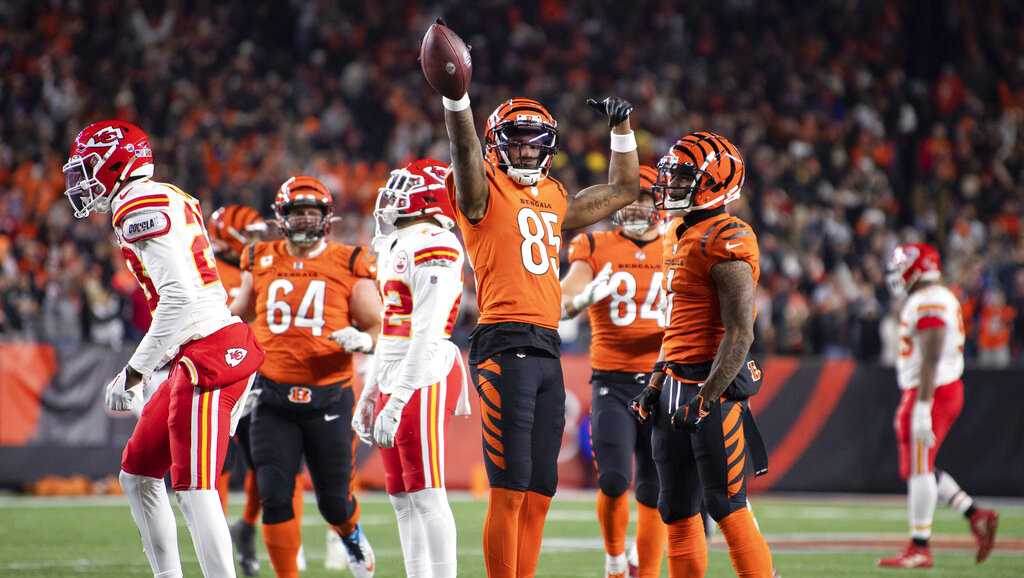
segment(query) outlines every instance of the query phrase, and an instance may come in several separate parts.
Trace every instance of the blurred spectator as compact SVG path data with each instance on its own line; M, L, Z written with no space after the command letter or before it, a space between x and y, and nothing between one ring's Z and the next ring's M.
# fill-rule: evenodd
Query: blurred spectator
M1006 367L1010 362L1010 333L1013 321L1016 315L1014 308L1006 304L1003 292L997 289L992 289L986 294L985 303L980 313L978 342L979 350L979 361L982 366L994 368Z

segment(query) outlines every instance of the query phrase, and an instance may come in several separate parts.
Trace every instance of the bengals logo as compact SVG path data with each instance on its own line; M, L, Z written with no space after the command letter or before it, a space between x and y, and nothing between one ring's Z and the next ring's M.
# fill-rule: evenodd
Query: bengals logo
M759 368L754 360L749 360L747 363L747 368L751 375L752 381L760 381L763 375L761 369Z
M231 348L226 351L225 356L225 363L231 367L237 367L244 360L247 355L247 350L242 348Z
M306 387L296 386L289 389L288 400L293 403L302 404L309 404L312 400L312 391Z

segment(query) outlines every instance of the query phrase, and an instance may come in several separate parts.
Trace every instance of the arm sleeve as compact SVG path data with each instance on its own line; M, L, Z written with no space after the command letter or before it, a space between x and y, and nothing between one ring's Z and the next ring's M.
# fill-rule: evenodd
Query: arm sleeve
M940 302L924 302L915 306L912 311L912 324L916 330L924 330L946 326L943 317L947 311L947 306Z
M188 261L191 254L174 245L175 237L170 234L137 243L143 264L159 295L159 300L149 329L139 344L129 361L129 365L137 371L147 377L167 361L168 357L173 356L177 337L189 320L187 312L194 299L185 282L189 275L195 275L195 264Z
M443 376L436 375L440 358L446 354L440 343L445 339L445 330L451 310L462 292L460 263L436 259L414 267L411 274L413 302L412 325L408 352L398 372L396 394L407 399L415 390L429 385Z

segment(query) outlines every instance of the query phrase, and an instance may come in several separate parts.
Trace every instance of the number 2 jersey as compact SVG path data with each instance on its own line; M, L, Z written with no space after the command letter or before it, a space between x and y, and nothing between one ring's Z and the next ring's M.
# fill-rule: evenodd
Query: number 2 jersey
M612 292L611 296L590 306L588 311L591 329L590 359L593 369L604 371L631 372L650 372L658 357L663 335L662 292L662 244L660 238L649 242L635 241L623 235L620 229L576 235L569 247L569 262L584 261L590 266L595 275L608 263L612 265L610 281Z
M324 386L339 383L344 387L350 386L353 370L352 356L330 339L331 332L350 326L349 298L356 283L360 278L372 279L377 268L370 253L363 248L326 241L307 258L294 257L287 251L287 240L251 243L243 250L240 267L252 275L256 318L251 325L267 356L259 373L272 381L284 384L312 386Z
M417 389L445 381L453 363L461 363L461 353L449 339L457 317L463 289L462 273L464 261L461 245L454 233L431 223L420 223L397 230L381 244L382 251L378 259L377 281L383 304L381 332L375 349L375 367L378 385L382 393L391 394L397 384Z
M923 359L920 342L921 330L945 327L945 337L935 375L936 386L942 386L955 382L961 378L964 367L963 355L965 336L960 302L949 288L936 284L911 292L906 299L901 311L899 321L900 349L896 364L898 383L901 390L916 388L919 384L921 368Z
M744 261L750 265L755 286L760 278L759 251L756 235L747 223L720 210L688 224L682 217L671 220L663 239L664 281L669 297L666 329L662 347L666 361L687 364L705 363L713 360L725 331L722 321L718 292L711 274L712 267L720 263L730 261Z
M230 314L226 301L226 294L219 277L204 223L199 201L172 185L146 180L113 196L111 204L112 222L117 240L127 265L144 292L153 320L149 329L129 361L129 365L147 377L174 358L181 346L190 341L205 337L230 324L241 321Z

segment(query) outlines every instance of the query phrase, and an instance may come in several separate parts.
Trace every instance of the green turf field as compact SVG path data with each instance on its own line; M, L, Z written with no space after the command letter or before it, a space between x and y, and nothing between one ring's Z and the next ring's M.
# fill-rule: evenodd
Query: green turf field
M754 498L755 512L773 550L775 563L783 578L857 577L915 575L946 578L985 577L1024 578L1024 503L1000 504L1000 530L995 553L980 567L973 562L973 546L964 520L947 509L939 509L935 525L936 569L930 571L878 570L872 567L876 558L902 547L905 539L905 518L903 502L892 498L822 498L767 496ZM123 498L46 499L0 497L0 576L63 577L67 576L140 577L151 576ZM538 577L602 577L603 554L593 510L593 496L578 494L556 498L548 521ZM382 495L368 495L363 501L363 525L377 553L379 578L403 577L398 540L391 509ZM459 531L460 577L484 576L480 542L484 503L463 497L452 497ZM323 570L325 527L308 495L303 530L309 577L350 576ZM713 541L708 577L734 576L718 536ZM179 516L179 541L187 577L200 576L188 534ZM262 576L273 576L264 555ZM241 496L232 496L233 504L241 502Z

